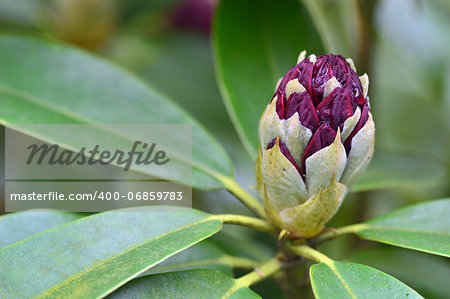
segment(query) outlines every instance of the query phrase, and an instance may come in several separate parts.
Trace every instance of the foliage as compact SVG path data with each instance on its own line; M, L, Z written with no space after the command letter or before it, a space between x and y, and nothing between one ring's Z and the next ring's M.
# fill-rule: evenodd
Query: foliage
M92 22L98 33L79 37L81 23L67 23L68 29L62 30L62 16L84 15L100 1L81 1L68 11L61 1L25 1L28 5L10 0L0 3L0 124L20 131L22 124L57 123L107 124L112 123L188 123L193 129L192 182L195 209L152 206L89 215L51 210L33 210L0 216L0 298L32 297L235 298L281 297L277 284L287 298L300 293L318 298L436 298L449 296L448 290L438 280L448 276L445 257L450 257L450 177L450 126L450 96L448 80L450 75L449 7L445 1L353 0L327 1L221 0L216 9L211 37L171 23L174 12L181 5L178 1L114 2L107 20ZM253 170L258 144L257 129L260 115L271 98L275 84L303 49L318 55L331 52L353 57L360 73L367 72L371 79L370 98L377 131L376 149L372 163L325 231L311 240L278 239L280 231L269 223L255 191L242 187L256 184ZM46 139L45 132L26 131L36 138ZM161 178L173 180L168 174ZM250 209L245 209L236 198Z

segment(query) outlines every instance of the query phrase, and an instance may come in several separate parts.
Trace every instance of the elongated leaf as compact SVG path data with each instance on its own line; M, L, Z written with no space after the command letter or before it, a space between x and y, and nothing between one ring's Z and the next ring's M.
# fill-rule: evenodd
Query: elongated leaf
M221 93L235 127L242 141L253 158L255 158L258 146L258 133L257 128L261 114L271 99L278 79L295 63L300 52L305 49L310 53L321 54L322 50L318 36L307 13L297 0L276 1L264 0L256 2L251 0L236 1L232 0L223 0L217 10L214 31L215 68Z
M28 211L4 215L0 217L0 249L29 237L33 235L52 228L83 217L84 215L80 213L71 213L52 210L30 210Z
M426 298L450 298L450 288L444 287L448 282L450 275L450 268L444 258L424 253L391 246L379 245L372 248L358 250L345 260L347 260L368 265L390 274L404 282L412 286Z
M448 165L450 161L450 128L448 119L450 114L450 99L448 91L449 81L448 54L450 50L450 43L448 10L443 6L436 4L445 2L447 7L450 8L450 1L444 1L436 0L419 2L413 1L381 1L376 6L376 17L375 28L377 32L376 42L372 46L374 60L371 62L374 80L370 88L372 95L373 102L377 102L374 113L377 124L377 145L399 152L417 153L422 157L436 157L442 165ZM428 38L426 43L418 39L418 35ZM448 177L446 183L450 181Z
M308 9L319 32L327 52L331 52L355 59L357 58L359 37L361 28L359 12L356 0L339 0L335 1L319 0L300 0Z
M193 163L193 186L206 189L223 187L217 176L232 176L232 168L229 158L215 139L188 114L165 97L128 73L102 60L72 48L35 39L9 36L0 36L0 98L2 102L2 108L0 112L0 122L19 129L21 124L50 123L101 124L164 124L168 123L183 124L192 124L193 140L192 159ZM37 132L26 132L38 138L46 138Z
M363 191L372 190L395 187L412 187L424 186L432 184L437 184L445 182L446 176L446 169L435 160L421 156L406 156L390 154L380 152L376 152L366 172L358 183L353 187L352 191Z
M241 299L250 298L262 298L247 287L238 287L234 279L218 271L205 269L203 270L192 270L145 276L134 280L119 289L107 298L159 298L163 299L170 298L237 298Z
M221 229L222 223L208 214L194 210L176 207L160 207L156 206L106 212L94 215L52 229L0 250L0 298L21 297L67 297L81 296L88 298L104 296L136 276L174 254L208 237Z
M269 260L272 256L276 254L277 250L276 244L273 239L268 236L262 235L259 233L240 226L232 226L220 232L221 233L214 236L213 241L216 244L222 249L232 256L242 256L261 262Z
M428 202L401 209L381 216L363 224L356 226L356 232L360 237L371 240L430 253L450 257L450 217L450 199L445 199Z
M445 164L449 163L449 144L450 128L448 121L450 111L449 98L446 94L447 84L444 79L449 77L445 67L450 46L446 48L438 46L436 41L443 40L438 36L434 36L434 28L440 28L440 24L430 27L431 32L425 31L421 35L430 37L428 45L440 48L445 58L431 48L418 48L416 53L412 52L405 55L404 47L412 49L416 46L399 41L399 37L405 37L405 31L394 29L399 34L389 38L385 37L380 39L374 50L375 59L372 63L374 70L373 76L378 78L371 87L373 101L378 101L374 113L376 118L377 134L377 143L387 149L399 152L415 153L429 161L429 157L436 157L440 163ZM389 1L390 5L396 6L391 11L391 20L380 20L388 29L393 30L391 25L404 17L408 10L422 15L419 11L420 4L408 1ZM421 18L408 14L409 22L400 26L411 34L416 33L414 26L423 23L434 22L433 18ZM447 32L441 36L447 37L448 29L441 28ZM420 116L421 122L414 121ZM411 40L415 40L412 34L411 36ZM402 12L401 16L396 12ZM425 57L422 53L428 53ZM419 44L425 46L424 42Z
M367 299L372 298L376 299L381 298L424 298L411 288L393 277L387 274L370 267L361 264L338 262L333 261L328 264L322 263L313 265L310 270L311 282L315 297L319 299L324 298L333 298L337 299L344 298L362 298Z
M151 40L128 35L119 37L112 45L112 52L109 57L130 69L149 82L156 88L169 96L200 121L212 132L220 132L221 134L232 133L230 129L231 124L221 98L219 90L215 79L210 41L208 37L195 34L187 34L184 30L182 33L164 31L161 35L153 36ZM176 88L172 85L177 82Z

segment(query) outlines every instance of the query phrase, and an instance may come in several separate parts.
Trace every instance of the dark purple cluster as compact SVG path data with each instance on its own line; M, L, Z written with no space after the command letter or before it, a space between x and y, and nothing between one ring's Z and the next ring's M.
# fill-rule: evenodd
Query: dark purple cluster
M363 90L359 77L344 58L340 55L329 55L319 56L314 64L307 58L291 68L282 79L275 93L277 100L276 111L281 119L288 119L297 111L301 124L311 130L313 135L302 157L301 170L294 161L285 145L280 145L283 153L304 175L305 160L319 150L333 143L339 127L342 132L345 120L353 115L358 106L361 110L361 117L355 128L345 141L344 145L348 153L350 149L352 138L362 127L367 122L369 109L367 101L364 97ZM288 99L285 92L286 84L296 78L305 88L307 92L291 94ZM341 85L335 89L324 99L324 87L326 82L334 76ZM274 146L270 143L267 148Z
M185 1L176 7L171 16L171 23L177 27L184 29L189 29L201 33L208 35L210 34L212 16L214 12L215 1L207 0L189 0Z

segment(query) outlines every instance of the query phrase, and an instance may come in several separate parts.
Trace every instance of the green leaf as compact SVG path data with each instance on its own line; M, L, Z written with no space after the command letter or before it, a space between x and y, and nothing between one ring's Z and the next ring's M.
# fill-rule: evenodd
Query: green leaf
M0 122L20 130L20 124L53 123L98 124L191 124L193 136L192 160L193 172L192 186L207 189L223 187L220 177L232 177L232 165L226 153L217 141L197 122L188 114L168 99L129 73L91 55L72 48L35 39L10 36L0 36L0 98L2 102L2 108L0 112ZM28 133L38 138L46 138L36 131ZM167 173L163 178L172 179Z
M128 33L120 36L114 40L108 56L149 82L156 88L173 99L203 124L212 132L220 133L219 138L224 134L234 134L230 128L231 124L221 98L215 78L212 60L212 52L209 37L183 32L164 31L150 39L141 37L137 33L134 37ZM177 82L176 88L172 85ZM200 83L203 88L198 88Z
M212 242L209 240L205 240L198 244L178 253L145 273L146 274L153 274L170 272L183 270L202 269L206 268L211 269L219 270L228 275L232 276L232 268L226 262L229 257L225 252Z
M192 270L145 276L134 280L119 289L107 298L164 298L243 298L262 298L247 287L239 287L234 279L218 271L206 269L204 270Z
M448 198L419 204L401 209L392 212L375 218L365 223L355 226L355 231L360 237L371 240L439 255L450 257L450 219L448 216L450 213L450 199Z
M352 263L336 262L333 261L327 264L323 263L313 265L310 270L311 282L315 297L319 299L324 298L333 298L337 299L344 298L362 298L367 299L372 298L376 299L381 298L424 298L411 288L393 277L387 274L370 267L364 265Z
M445 182L446 176L446 170L444 166L440 164L435 160L422 156L417 156L411 155L405 156L380 152L375 152L374 156L366 172L358 183L351 189L354 191L365 191L372 190L395 187L412 187L425 186Z
M215 65L218 82L225 104L240 138L251 155L255 160L258 147L258 123L264 109L270 101L278 79L288 71L291 66L296 64L297 58L300 52L305 49L310 53L321 54L322 50L318 36L307 13L297 0L276 1L264 0L256 2L251 0L236 1L232 0L222 0L217 8L213 37L213 42L215 57Z
M358 45L362 27L357 0L340 0L336 1L320 0L300 0L307 8L313 19L319 32L327 52L331 52L335 54L340 54L346 57L352 57L357 63Z
M230 255L233 256L240 256L261 262L267 261L277 253L277 244L274 239L270 237L244 227L238 226L229 226L213 237L213 242Z
M7 214L0 217L0 249L27 238L31 236L54 227L76 220L84 216L82 213L71 213L52 210L27 210L29 211Z
M174 254L212 235L221 229L222 223L211 215L195 210L177 207L153 206L113 211L93 215L46 231L0 250L0 281L5 287L0 287L0 297L71 297L82 296L86 298L100 297L108 294L128 281Z
M450 112L445 80L449 76L445 72L445 66L449 50L442 48L445 58L441 56L430 48L416 49L417 53L404 51L405 47L413 50L415 46L400 42L399 37L403 37L405 32L400 31L398 36L380 39L374 50L373 76L378 78L371 87L372 96L377 102L374 113L376 123L378 148L386 149L398 152L414 153L422 159L431 160L427 157L436 157L441 164L449 163L449 144L450 128L448 124L448 116ZM411 2L396 2L400 5L393 11L391 25L399 20L396 12L405 11L404 4L417 13L417 3ZM402 26L412 33L412 26L427 22L433 22L432 18L422 19L410 16L411 22ZM441 39L433 36L432 32L424 32L423 34L433 40L440 41ZM439 28L438 24L429 28ZM412 121L419 118L423 121ZM428 45L436 45L435 42ZM425 57L422 53L428 53Z
M374 81L370 88L374 106L374 115L376 119L377 139L377 148L383 148L399 152L416 153L421 157L434 157L443 165L450 165L450 127L448 123L450 112L450 99L448 91L450 74L448 66L450 43L448 10L437 2L446 2L446 6L450 8L450 1L433 0L420 2L414 1L395 1L379 2L376 6L376 39L372 46L372 70ZM426 44L416 37L419 30L420 35L427 38ZM446 183L450 181L447 177Z
M362 249L352 253L346 260L359 263L365 264L390 274L404 282L412 286L426 298L450 298L450 289L442 286L447 285L450 274L450 268L447 261L443 257L431 255L421 252L378 244L371 248Z

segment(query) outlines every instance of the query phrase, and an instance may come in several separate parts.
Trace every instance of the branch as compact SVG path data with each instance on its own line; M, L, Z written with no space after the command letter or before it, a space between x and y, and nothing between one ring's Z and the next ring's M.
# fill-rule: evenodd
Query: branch
M266 212L265 214L264 208L261 202L254 197L244 189L238 184L237 184L235 180L231 178L223 176L219 176L218 179L220 179L225 186L227 190L233 194L237 198L246 206L257 215L263 219L267 219Z
M253 271L237 279L236 280L236 289L244 286L248 287L256 283L261 281L275 273L281 269L281 265L276 257L274 257L266 263L261 266Z
M302 256L307 259L311 260L318 263L322 262L328 265L332 265L333 261L325 255L318 251L306 245L296 245L298 246L289 245L289 249L296 254Z
M217 219L221 221L225 224L231 224L243 226L255 229L262 232L268 233L277 238L278 233L278 229L268 222L264 220L258 218L246 216L231 214L220 214L211 216L212 218Z
M355 224L353 225L346 226L339 228L335 229L331 229L319 235L315 238L313 240L314 244L318 245L324 242L337 237L348 234L356 233L364 227L365 227L365 224Z

